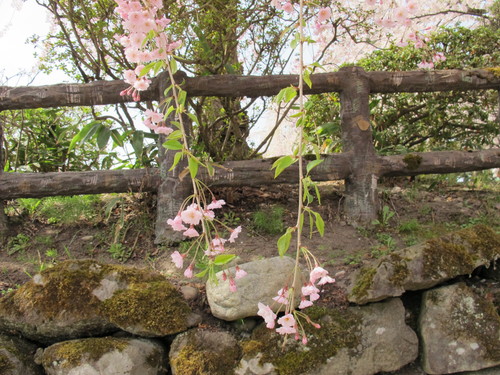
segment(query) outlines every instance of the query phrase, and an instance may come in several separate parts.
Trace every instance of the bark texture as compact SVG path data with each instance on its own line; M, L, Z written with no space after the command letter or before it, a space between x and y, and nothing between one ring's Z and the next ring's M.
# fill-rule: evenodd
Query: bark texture
M12 109L43 108L58 106L86 106L132 102L131 96L120 96L120 91L127 88L127 84L121 81L97 81L85 84L62 84L33 87L0 87L0 110ZM451 90L500 89L500 79L489 70L472 70L415 71L397 72L365 72L370 93L421 92L446 91ZM298 86L298 75L249 76L231 75L188 77L180 71L176 75L176 82L183 82L181 86L191 96L248 97L270 96L275 95L283 88L291 85ZM340 92L345 72L311 74L312 88L305 86L304 93L311 94L329 92ZM141 101L158 100L160 82L168 80L164 73L154 79L149 89L141 93Z

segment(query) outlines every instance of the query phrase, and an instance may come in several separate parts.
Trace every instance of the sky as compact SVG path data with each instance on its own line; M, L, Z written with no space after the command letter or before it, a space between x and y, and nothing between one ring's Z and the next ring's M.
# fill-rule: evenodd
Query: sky
M21 71L23 71L33 74L36 70L36 59L34 56L35 49L33 45L25 43L27 39L34 34L46 35L49 30L50 25L48 21L48 15L44 8L36 4L34 0L0 0L0 52L0 82L5 84L5 77L12 77ZM39 73L31 85L42 85L65 81L68 82L68 78L63 73L56 73L49 76ZM26 85L30 80L26 77L19 78L15 77L8 81L8 86L19 86Z

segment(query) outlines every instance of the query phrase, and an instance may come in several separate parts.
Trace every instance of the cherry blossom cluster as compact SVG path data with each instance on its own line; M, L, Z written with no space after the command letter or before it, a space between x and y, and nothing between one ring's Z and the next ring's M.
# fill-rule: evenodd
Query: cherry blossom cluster
M151 110L147 109L145 112L146 119L144 121L144 125L155 132L155 133L160 134L168 135L173 132L173 129L164 125L164 120L163 122L164 117L163 113L161 113Z
M115 9L122 19L122 24L126 32L124 35L116 35L115 37L124 48L125 55L128 61L135 64L141 64L159 60L166 60L168 55L182 44L180 41L171 41L165 31L166 27L170 24L171 20L164 16L160 17L156 16L163 7L163 0L145 0L141 1L121 0L115 0L118 6ZM131 95L134 100L140 100L139 91L145 90L149 87L150 81L140 73L145 66L140 65L134 70L127 70L125 73L125 81L132 86L127 89L122 91L120 95Z
M276 328L276 332L283 335L294 334L297 341L300 337L300 331L302 331L302 342L306 345L307 339L304 330L300 328L298 323L294 316L297 312L292 312L291 299L294 297L290 295L290 290L287 286L278 291L277 295L272 299L276 302L280 304L280 308L285 305L285 314L276 321L277 316L271 307L260 302L258 304L258 310L257 314L264 319L267 328L274 329L277 322L280 327ZM322 286L329 283L333 283L336 281L328 275L328 271L317 265L310 272L308 283L304 284L301 289L301 301L299 305L299 309L303 309L312 306L314 301L320 299L320 289L316 286ZM300 314L305 318L307 322L311 324L316 328L320 328L320 325L311 321L306 315Z

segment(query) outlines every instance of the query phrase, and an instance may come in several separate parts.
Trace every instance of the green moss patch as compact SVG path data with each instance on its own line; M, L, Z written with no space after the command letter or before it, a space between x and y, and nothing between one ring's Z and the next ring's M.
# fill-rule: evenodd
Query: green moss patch
M262 325L255 329L250 340L242 341L243 357L253 356L262 352L261 363L272 363L275 367L276 372L280 375L293 375L302 374L315 368L320 364L324 363L342 348L355 349L360 343L360 337L359 333L361 318L350 311L339 311L316 307L311 307L305 311L312 321L317 322L321 325L321 329L317 329L304 321L304 327L309 341L307 347L289 337L283 346L284 337Z
M44 368L51 368L54 361L61 363L61 367L73 367L92 361L97 361L105 354L112 351L117 350L121 352L129 346L129 340L122 338L106 337L104 338L92 338L68 341L56 344L45 350L42 361Z
M406 165L406 167L410 170L416 170L420 165L422 161L422 157L420 155L414 154L408 154L403 157L403 161Z
M477 261L480 257L486 260L492 260L500 255L500 236L496 234L493 230L483 225L473 227L461 230L440 238L432 239L427 242L423 252L424 258L424 276L435 279L437 279L447 276L469 274L478 266Z
M351 291L351 295L359 299L368 295L368 290L372 285L374 277L376 273L376 269L372 267L363 267L360 271L356 279L356 282L354 286Z
M148 283L138 283L130 285L128 289L119 291L114 294L112 298L103 301L99 311L110 320L109 321L123 329L138 334L142 334L136 330L142 331L147 336L162 336L181 332L187 330L187 318L191 311L188 305L184 302L179 293L171 284L165 281Z

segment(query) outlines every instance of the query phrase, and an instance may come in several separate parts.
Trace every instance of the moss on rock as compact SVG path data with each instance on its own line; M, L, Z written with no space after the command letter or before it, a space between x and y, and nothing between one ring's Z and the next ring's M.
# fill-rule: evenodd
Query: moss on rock
M174 356L171 351L170 363L174 374L181 375L221 375L232 374L241 356L241 349L234 337L225 332L219 332L205 331L196 329L187 332L176 338L172 346L176 348Z
M147 336L163 336L178 333L184 331L188 328L187 319L191 311L187 303L183 301L178 291L169 283L165 281L145 283L135 283L131 285L127 289L116 292L112 298L103 301L100 310L112 323L129 332L136 334Z
M364 297L368 295L368 291L372 285L373 279L376 273L376 268L366 266L361 269L356 279L356 282L352 289L350 294L358 299Z
M311 307L305 311L311 320L320 324L322 329L317 329L306 322L304 326L308 340L307 347L289 338L283 346L283 337L272 330L267 329L264 325L257 327L252 334L251 339L242 342L243 357L254 357L257 353L262 353L260 364L272 363L278 375L294 375L303 374L326 362L340 350L345 348L350 349L356 348L360 343L360 330L361 317L351 312L334 310L318 307Z
M470 274L478 265L477 260L493 260L500 255L500 236L491 229L483 225L478 225L473 227L461 230L453 233L449 235L427 241L426 245L423 251L424 261L424 276L437 279L441 278L448 275L457 275Z
M129 340L124 338L105 337L103 338L91 338L67 341L55 344L46 349L42 358L42 363L45 368L50 368L54 362L59 363L62 368L76 367L90 361L96 361L101 358L104 354L115 350L122 351L129 346Z

